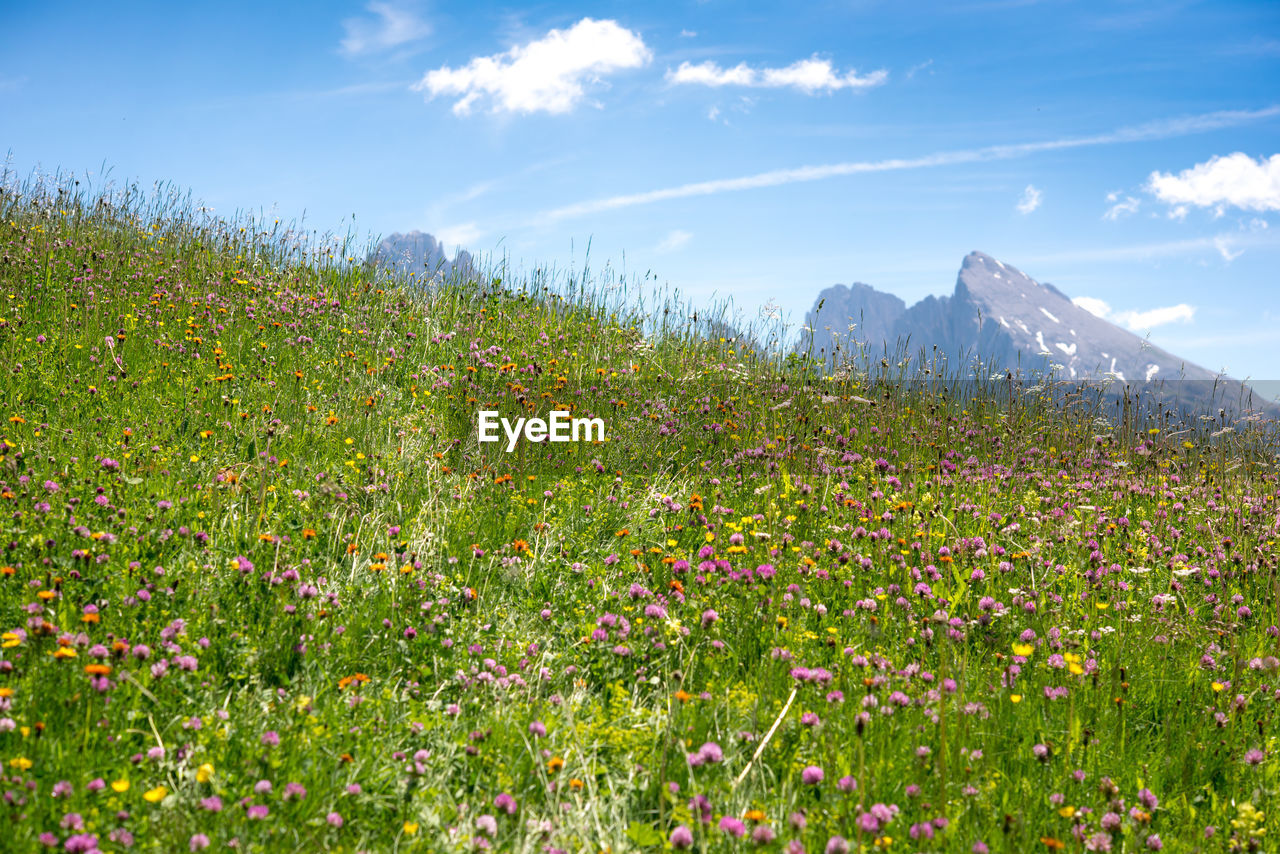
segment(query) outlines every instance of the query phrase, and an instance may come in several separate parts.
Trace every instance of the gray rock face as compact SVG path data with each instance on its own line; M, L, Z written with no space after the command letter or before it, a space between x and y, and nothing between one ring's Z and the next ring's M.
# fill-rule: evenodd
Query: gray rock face
M849 346L847 342L856 341L866 346L872 355L879 355L886 341L892 352L898 322L907 311L906 303L897 296L879 291L867 284L856 282L850 286L838 284L822 291L815 302L815 306L805 317L805 328L815 330L814 335L804 334L799 348L802 352L807 349L812 337L813 353L816 357L822 349L829 358L839 359ZM826 324L825 330L819 324Z
M1174 355L1074 304L1063 292L983 253L973 252L964 258L952 296L928 297L908 308L897 298L865 285L828 288L819 295L823 310L809 312L801 339L796 349L834 363L847 360L861 343L865 356L878 360L883 354L914 357L926 362L943 358L953 375L971 376L980 359L984 371L1014 370L1024 376L1053 372L1058 379L1108 383L1114 391L1160 391L1162 396L1203 409L1222 401L1236 402L1235 410L1247 408L1280 411L1256 398L1249 405L1247 387Z
M1111 377L1121 383L1140 385L1157 380L1212 381L1217 374L1179 358L1074 304L1066 295L1051 285L1041 284L1020 271L982 253L973 252L964 259L956 287L956 299L965 301L964 311L973 323L981 322L980 336L1003 350L997 354L1007 363L1008 357L1018 352L1029 365L1061 364L1062 378Z
M474 270L472 256L465 250L459 249L452 261L448 257L444 247L433 235L415 230L404 234L395 233L383 239L371 253L370 262L378 266L406 274L414 274L419 281L427 282L447 278L455 273L470 275Z

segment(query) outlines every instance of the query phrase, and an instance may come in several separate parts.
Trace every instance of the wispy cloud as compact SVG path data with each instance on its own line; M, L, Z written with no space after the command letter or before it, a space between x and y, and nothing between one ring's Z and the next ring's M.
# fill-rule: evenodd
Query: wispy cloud
M1234 328L1224 334L1215 334L1190 337L1171 337L1167 334L1161 338L1165 346L1178 352L1197 347L1214 347L1252 345L1263 345L1280 342L1280 325L1268 325L1254 329L1242 329ZM1266 393L1269 399L1280 396L1280 383L1274 380L1264 381L1270 388ZM1263 391L1258 387L1263 381L1255 381L1250 383L1256 392Z
M1245 248L1280 249L1280 234L1273 234L1262 229L1254 231L1226 232L1211 236L1171 241L1120 246L1073 249L1069 251L1026 256L1022 260L1023 264L1087 263L1133 261L1147 261L1161 258L1212 252L1222 255L1224 246L1236 258Z
M1129 195L1121 199L1119 192L1112 192L1107 195L1106 200L1110 205L1103 215L1104 219L1114 221L1137 212L1141 204L1141 199Z
M1036 6L1053 1L1054 0L986 0L982 2L949 5L945 10L955 14L963 14L967 15L975 13L1001 12Z
M642 67L650 61L652 53L638 34L618 25L616 21L585 18L566 30L552 29L543 38L514 47L505 53L476 57L460 69L446 66L428 72L413 88L426 93L429 99L442 95L460 96L451 109L456 115L467 115L478 101L487 97L493 113L568 113L585 98L587 85L601 83L606 75L622 70Z
M467 222L437 229L433 232L435 237L445 249L451 249L464 248L478 240L485 233L473 222Z
M461 235L470 239L458 241L462 243L473 242L477 239L494 231L495 227L492 220L481 225L471 219L476 212L458 212L456 209L499 190L509 189L524 177L572 162L576 159L574 155L561 155L531 163L515 171L474 182L454 191L435 196L425 209L421 220L423 229L442 239L442 235ZM448 223L462 221L465 227L474 230L469 236L466 231L458 231L459 226L441 226L440 223Z
M1151 173L1147 186L1148 190L1160 200L1173 205L1191 205L1202 207L1232 206L1246 210L1261 211L1280 210L1280 154L1256 160L1241 151L1225 156L1217 156L1175 175L1156 172Z
M1025 157L1043 152L1170 138L1249 123L1280 115L1280 104L1257 110L1222 111L1137 125L1097 135L942 152L913 158L893 158L875 161L853 161L775 170L732 178L716 179L580 202L539 213L539 219L558 220L669 200L748 190L862 174L919 169Z
M655 247L655 251L659 253L667 253L675 251L687 245L693 236L691 232L676 229L669 232Z
M473 183L458 193L444 198L441 202L448 205L464 203L482 197L498 187L501 182L497 179L490 179Z
M426 211L426 219L428 223L435 223L449 220L448 212L451 208L473 201L486 195L501 185L499 179L494 178L476 182L455 193L441 196L434 199ZM442 234L448 231L448 227L427 229L439 239L443 240ZM471 222L466 225L472 228L476 228L475 222ZM458 242L469 242L464 240Z
M398 92L403 94L406 86L411 85L412 80L384 80L352 84L321 90L295 91L286 93L279 93L284 97L301 101L346 98L377 94L387 92Z
M1226 55L1280 56L1280 39L1256 38L1250 41L1226 47L1220 52Z
M860 77L854 69L839 74L830 61L815 56L784 67L753 68L744 63L726 68L710 60L697 64L683 62L676 70L667 70L666 79L670 84L689 84L715 87L734 86L764 88L794 88L809 94L846 89L863 89L880 85L887 80L888 72L881 69Z
M341 52L352 57L383 52L422 39L431 33L431 27L410 8L389 2L378 2L367 3L366 9L373 17L353 17L342 21L346 34L340 43Z
M904 75L907 80L913 79L916 74L929 68L933 65L934 61L932 58L908 68Z
M1187 7L1199 0L1172 0L1172 2L1137 4L1115 4L1120 9L1112 14L1104 14L1089 19L1089 24L1097 29L1123 31L1144 29L1154 24L1163 24L1174 19Z
M1042 200L1042 194L1040 190L1029 184L1025 189L1016 206L1017 211L1024 215L1028 215L1040 207Z
M1232 244L1228 242L1226 238L1220 237L1214 238L1214 245L1225 262L1230 263L1238 258L1244 253L1244 249L1232 249Z

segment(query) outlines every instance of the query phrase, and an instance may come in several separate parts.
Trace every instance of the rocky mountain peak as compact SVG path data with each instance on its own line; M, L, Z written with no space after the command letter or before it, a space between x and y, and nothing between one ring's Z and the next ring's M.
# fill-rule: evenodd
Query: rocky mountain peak
M1244 386L1180 358L1075 304L1064 292L982 252L973 251L963 259L952 295L928 297L908 308L901 299L864 284L824 289L808 316L797 349L836 363L860 354L876 356L905 350L909 357L923 352L944 357L952 370L965 374L980 362L984 371L998 366L1018 369L1022 374L1052 373L1064 380L1096 380L1120 389L1166 386L1199 398L1219 392L1214 383L1240 391Z

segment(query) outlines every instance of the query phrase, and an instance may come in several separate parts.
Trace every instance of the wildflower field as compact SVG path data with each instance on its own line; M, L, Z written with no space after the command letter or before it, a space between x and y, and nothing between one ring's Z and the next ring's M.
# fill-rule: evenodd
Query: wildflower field
M695 335L680 309L629 310L587 289L481 279L419 287L325 250L292 250L279 227L218 222L169 198L8 183L0 200L0 511L0 806L2 851L663 851L1266 851L1272 846L1280 679L1277 556L1280 493L1268 425L1233 431L1218 422L1133 409L1114 422L998 381L915 383L887 363L847 372ZM604 443L477 444L479 409L516 417L562 410L606 421Z

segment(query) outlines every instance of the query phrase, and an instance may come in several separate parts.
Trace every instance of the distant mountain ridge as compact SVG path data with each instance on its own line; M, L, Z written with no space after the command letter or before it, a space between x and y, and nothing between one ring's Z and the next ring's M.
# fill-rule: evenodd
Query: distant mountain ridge
M369 261L374 265L406 274L414 274L421 282L447 278L456 272L466 276L474 272L473 258L466 250L459 248L453 258L449 258L443 244L431 234L415 230L405 233L394 233L384 238L370 254Z
M984 366L1002 370L1018 368L1025 374L1042 373L1057 365L1056 376L1069 380L1114 380L1117 386L1142 387L1160 383L1211 389L1216 379L1238 393L1242 384L1178 357L1080 307L1054 285L1038 282L1019 270L976 250L964 258L952 295L925 298L909 307L899 298L862 283L823 289L807 316L797 349L834 363L852 358L855 344L861 344L870 358L893 353L900 342L908 344L908 355L936 347L954 369L982 358ZM1186 395L1202 403L1203 389Z

